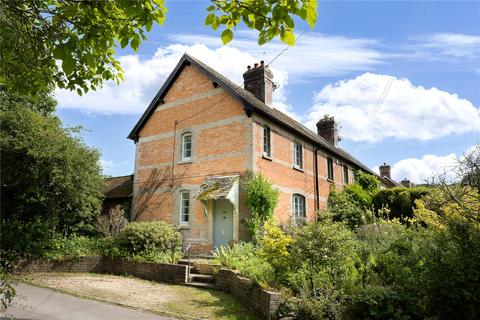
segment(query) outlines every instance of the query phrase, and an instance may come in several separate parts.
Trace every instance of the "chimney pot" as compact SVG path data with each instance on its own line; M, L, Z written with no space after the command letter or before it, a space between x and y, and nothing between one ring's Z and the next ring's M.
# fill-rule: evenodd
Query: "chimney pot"
M330 117L326 114L323 118L318 121L316 125L317 127L317 133L331 144L337 147L339 139L339 135L337 125L334 119L334 117Z
M251 66L249 64L247 67L247 70L250 70L251 68Z
M264 67L264 62L263 59L260 63L261 67Z
M254 66L254 68L258 68L259 64L257 63L255 63Z

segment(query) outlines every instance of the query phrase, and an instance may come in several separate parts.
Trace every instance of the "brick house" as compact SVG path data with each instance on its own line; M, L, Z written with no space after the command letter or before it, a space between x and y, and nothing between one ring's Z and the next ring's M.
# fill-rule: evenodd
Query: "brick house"
M165 220L180 227L183 237L199 251L207 251L233 240L242 240L247 238L245 219L250 215L239 188L239 178L248 170L263 173L280 191L279 203L275 213L277 221L282 224L295 223L300 219L314 220L319 209L325 206L330 189L334 186L340 190L353 180L353 170L358 169L374 174L371 170L338 146L338 132L334 119L327 116L317 123L318 133L313 132L298 122L272 107L272 93L275 88L272 72L262 63L249 68L244 74L244 88L240 87L208 66L185 53L129 135L136 145L133 212L136 220Z

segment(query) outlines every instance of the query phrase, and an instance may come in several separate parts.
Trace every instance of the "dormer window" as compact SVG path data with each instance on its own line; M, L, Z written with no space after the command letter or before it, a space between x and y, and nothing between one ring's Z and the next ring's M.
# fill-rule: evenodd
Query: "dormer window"
M182 156L182 161L190 161L192 156L192 134L190 133L184 133L182 136L182 148L181 152Z

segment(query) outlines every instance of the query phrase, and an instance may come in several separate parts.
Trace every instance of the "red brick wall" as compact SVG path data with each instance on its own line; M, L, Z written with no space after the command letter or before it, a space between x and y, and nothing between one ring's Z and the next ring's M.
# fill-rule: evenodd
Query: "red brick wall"
M249 119L244 112L242 104L223 90L215 87L210 79L194 66L186 66L182 71L164 98L164 103L159 105L140 132L136 147L135 194L148 179L154 169L165 172L170 181L161 186L160 191L155 193L148 202L148 208L137 217L138 220L165 220L175 225L179 225L179 191L190 190L190 224L181 230L184 238L197 243L197 247L204 250L211 249L209 223L201 202L193 198L206 176L236 174L243 174L251 162L249 144L250 130ZM187 163L181 162L181 135L186 132L192 133L192 161ZM248 213L244 206L240 206L240 216L245 217ZM173 184L170 183L173 156L175 159L173 167ZM246 232L241 224L239 236L244 237Z

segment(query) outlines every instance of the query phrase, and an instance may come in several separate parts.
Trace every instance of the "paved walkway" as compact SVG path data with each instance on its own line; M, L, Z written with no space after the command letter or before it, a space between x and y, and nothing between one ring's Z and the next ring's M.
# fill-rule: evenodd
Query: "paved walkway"
M111 304L84 299L57 292L52 290L31 286L24 284L16 285L17 295L12 306L7 310L6 314L2 313L0 319L9 319L8 316L14 319L25 320L71 320L122 319L145 320L171 320L174 318L169 318L128 308L121 307Z

